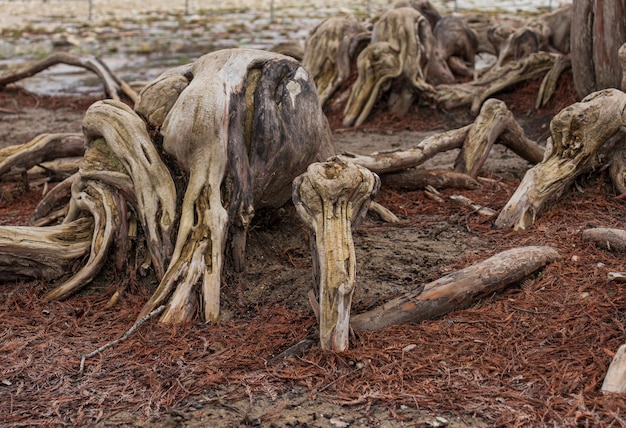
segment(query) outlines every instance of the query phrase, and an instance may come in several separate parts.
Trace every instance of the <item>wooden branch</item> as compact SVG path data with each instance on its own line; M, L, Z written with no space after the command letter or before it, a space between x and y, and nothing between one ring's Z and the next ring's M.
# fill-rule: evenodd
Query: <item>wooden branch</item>
M559 78L564 71L572 67L570 55L563 55L558 57L557 57L553 67L547 73L542 81L538 95L535 108L538 109L546 105L549 101L554 93Z
M448 84L436 86L436 103L441 108L447 110L471 105L471 113L475 115L479 112L484 101L493 95L517 83L543 75L551 70L561 55L544 52L538 52L516 61L512 61L500 67L495 67L474 81L462 84Z
M486 216L492 216L496 214L496 211L484 206L477 204L468 198L462 195L451 195L450 198L453 201L463 206L469 207L476 212L481 215Z
M582 232L583 239L594 242L599 247L614 252L626 252L626 230L607 228L591 228L593 229L588 229Z
M468 174L457 172L452 170L436 169L425 169L411 168L401 171L392 173L384 174L380 176L382 184L395 188L403 190L409 190L424 189L428 186L438 189L450 188L463 189L475 189L479 187L480 183Z
M36 226L42 226L46 223L44 219L50 215L53 211L57 209L62 205L66 205L65 212L67 211L67 204L71 196L71 187L80 177L77 172L60 183L44 196L35 209L29 220L29 225Z
M478 116L472 125L467 135L462 148L455 162L455 170L470 175L473 179L477 177L489 154L493 145L498 141L505 145L530 162L535 163L542 161L544 150L539 145L526 137L523 129L517 122L505 103L496 99L488 99L483 105Z
M146 315L137 320L129 330L128 330L119 338L109 342L93 351L87 354L81 355L81 359L79 369L79 375L83 373L86 360L93 357L107 349L127 339L142 325L149 320L155 316L159 314L165 309L164 304Z
M53 289L44 296L44 300L56 300L65 298L79 290L93 280L104 265L107 259L109 251L115 241L122 243L128 240L128 236L121 236L119 232L125 230L124 223L126 206L119 195L106 185L96 182L85 182L73 192L72 200L78 211L91 213L93 220L92 239L88 261L67 280Z
M98 58L91 56L80 57L66 52L57 52L44 59L22 69L17 72L0 78L0 88L7 85L32 76L48 68L58 64L64 64L81 67L93 72L97 75L104 84L105 92L109 97L116 100L120 100L119 94L123 93L134 103L137 99L137 93L126 83L117 76Z
M28 170L37 165L47 161L52 161L60 158L64 158L80 156L84 155L84 140L82 134L72 133L60 133L58 134L43 134L36 137L27 143L18 145L9 146L0 150L0 178L11 173L20 173Z
M370 155L362 155L346 153L339 155L342 160L350 161L358 165L363 166L378 174L384 174L399 171L403 169L417 166L441 152L461 147L471 126L467 125L465 127L440 133L426 138L415 147L405 150L399 150L373 153Z
M468 306L475 300L503 289L508 286L518 283L526 277L541 269L548 264L562 258L554 248L530 246L517 248L499 253L479 263L447 275L435 281L420 287L369 311L353 316L351 320L351 327L357 331L382 329L391 325L417 322L438 317L452 310Z
M76 260L81 258L88 252L91 245L91 236L93 232L93 221L88 218L84 218L61 225L44 228L24 226L0 226L0 261L1 281L16 281L31 278L55 279L67 273L68 266Z
M395 224L401 223L401 221L395 214L385 207L375 201L371 201L370 204L369 211L374 213L378 215L382 221Z

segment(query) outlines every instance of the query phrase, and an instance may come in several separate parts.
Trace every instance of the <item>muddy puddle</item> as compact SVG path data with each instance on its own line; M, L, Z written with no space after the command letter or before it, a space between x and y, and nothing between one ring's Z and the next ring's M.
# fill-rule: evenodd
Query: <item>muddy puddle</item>
M148 15L140 21L116 21L93 26L76 23L44 22L29 26L19 33L5 33L0 42L0 76L15 72L48 56L53 53L62 51L81 56L94 56L99 58L120 78L129 83L150 81L169 68L188 63L207 53L226 48L241 47L256 49L270 49L277 44L287 41L296 41L303 44L311 29L330 12L319 9L314 16L298 17L268 18L267 13L253 11L224 14L181 16ZM94 74L79 67L60 64L21 81L20 85L34 92L53 95L76 94L101 94L103 85Z

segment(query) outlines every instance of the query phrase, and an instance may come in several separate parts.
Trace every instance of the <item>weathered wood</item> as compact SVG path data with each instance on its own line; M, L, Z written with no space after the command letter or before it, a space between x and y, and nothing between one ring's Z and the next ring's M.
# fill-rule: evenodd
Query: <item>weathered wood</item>
M626 252L626 230L610 228L591 228L593 229L588 229L582 232L583 239L592 241L599 247L614 252Z
M343 159L365 167L378 174L384 174L398 171L408 168L416 167L441 152L462 147L465 138L471 127L471 124L464 127L436 134L426 138L419 143L414 147L404 150L396 150L373 153L369 155L361 155L349 153L344 153L339 156Z
M179 322L191 319L197 310L195 287L202 287L201 311L208 322L219 318L221 272L229 229L234 266L242 270L247 230L257 208L277 208L289 200L293 178L305 171L310 163L326 159L334 153L328 122L323 114L312 78L298 62L288 57L269 52L241 49L219 51L203 56L190 65L173 69L142 90L136 109L154 126L162 122L163 148L189 178L182 202L176 242L169 266L156 291L141 311L140 316L147 314L167 300L167 307L161 317L161 322Z
M496 211L488 207L480 205L474 202L470 199L462 195L451 195L450 198L453 201L463 206L469 207L474 211L481 215L490 217L495 215Z
M463 189L475 189L479 187L480 183L467 174L450 170L438 169L425 169L412 168L397 172L380 175L382 183L387 186L403 190L410 190L423 189L429 186L438 189L450 188Z
M588 165L593 163L595 155L603 144L618 134L625 120L626 94L616 89L608 89L588 95L585 99L566 108L557 114L551 122L551 132L553 147L551 154L541 162L529 170L513 195L502 210L495 222L495 227L504 228L525 229L533 225L536 218L548 203L557 199L579 174L583 173Z
M172 234L177 215L175 186L169 171L161 158L148 133L144 122L126 104L112 100L103 100L95 103L88 109L83 119L83 129L87 143L87 149L81 173L85 178L106 183L124 194L129 202L136 203L136 210L145 233L154 268L159 278L163 276L172 251Z
M61 133L59 134L43 134L36 137L30 141L24 144L14 145L6 147L0 150L0 178L13 173L21 173L28 170L37 165L47 161L51 161L61 158L80 156L84 155L84 142L82 134L72 133Z
M562 258L553 247L538 247L532 246L517 248L501 252L481 262L450 274L393 299L378 307L352 317L351 326L355 331L376 330L393 325L417 322L438 317L452 310L466 307L478 299L501 290L520 281L551 263Z
M312 232L314 279L319 288L319 308L320 342L322 348L342 352L349 347L349 329L351 301L355 289L356 259L352 233L352 228L357 226L367 212L370 200L374 197L380 185L378 177L367 169L337 158L332 158L326 162L311 164L305 173L297 177L293 183L293 199L297 212Z
M64 298L74 293L93 280L103 267L109 256L109 250L116 244L123 247L127 245L128 239L125 232L126 205L120 195L108 186L101 182L79 182L74 188L72 201L75 209L90 213L93 218L93 232L88 259L81 268L68 279L45 295L43 300L55 300Z
M547 73L542 81L539 91L535 107L538 109L546 105L551 98L555 91L559 78L564 71L571 68L571 55L564 55L556 57L554 65Z
M602 150L610 162L609 169L609 176L616 192L621 195L626 193L626 127L622 126L619 131L615 136L615 145L611 150Z
M572 26L575 30L571 36L573 78L577 93L582 98L595 91L608 88L619 88L622 81L622 72L618 56L619 47L626 41L626 6L622 0L578 0L573 3L573 19Z
M618 59L621 67L622 75L622 79L621 84L619 88L623 91L626 91L626 43L625 43L619 48L618 53Z
M523 129L515 120L512 114L503 102L495 99L489 99L484 105L474 123L461 128L439 133L426 138L414 147L404 150L397 150L373 153L369 155L361 155L345 153L339 157L365 167L380 175L384 181L384 175L395 173L406 175L422 174L417 171L409 172L403 172L408 168L413 168L420 165L440 152L458 148L462 148L455 162L456 171L476 178L489 153L492 146L497 140L525 159L532 163L540 162L544 155L544 149L536 143L526 137ZM437 188L436 183L424 183L430 184Z
M626 392L626 344L619 347L609 367L601 388L601 392L612 393L622 393Z
M455 162L455 170L476 178L488 156L494 143L499 139L503 143L530 162L535 163L542 161L544 149L526 137L523 128L518 124L513 115L502 101L495 99L489 99L483 105L479 115L471 126L460 152Z
M50 280L57 279L66 273L71 263L88 253L92 242L93 226L93 221L87 217L61 225L45 228L22 226L0 226L0 269L2 273L0 281L4 282L24 280L26 278L36 279L40 278Z
M78 56L65 52L57 52L47 57L16 72L0 78L0 88L7 85L32 76L48 68L58 64L64 64L81 67L93 72L97 75L104 85L105 92L111 99L120 100L120 94L126 95L131 101L135 102L137 98L137 94L131 87L108 68L108 66L98 58L90 56Z
M477 115L484 101L493 95L517 83L544 75L552 69L562 55L545 52L538 52L525 57L517 61L511 61L501 67L493 68L475 80L465 83L448 85L444 84L436 86L436 105L443 109L449 110L470 105L471 114ZM547 102L547 95L541 95L543 102Z
M429 55L426 77L427 81L435 85L456 82L455 74L465 78L474 76L475 58L479 43L477 34L470 26L463 15L448 15L439 19L433 28L433 34L435 42L432 51Z
M330 17L319 23L311 32L306 40L302 64L311 74L316 84L321 105L325 104L342 84L346 81L350 74L352 61L369 42L371 34L366 25L353 16L345 17Z
M571 4L564 4L555 9L529 18L519 28L512 27L510 33L499 40L498 58L494 66L499 68L511 58L518 60L525 56L539 51L554 52L566 54L570 52L570 31L573 13Z
M73 185L80 177L79 173L75 173L61 182L45 195L36 207L29 220L29 225L34 226L44 226L47 222L45 219L51 215L55 210L61 209L67 214L67 205L71 197L71 189Z
M358 56L357 61L358 77L351 89L350 96L345 107L343 123L345 126L360 125L367 119L379 95L391 87L393 91L389 97L390 110L397 113L406 113L418 94L429 96L434 94L434 88L426 82L424 72L434 41L430 25L420 12L410 7L393 8L384 13L374 25L371 42ZM399 91L393 90L392 81L400 81Z

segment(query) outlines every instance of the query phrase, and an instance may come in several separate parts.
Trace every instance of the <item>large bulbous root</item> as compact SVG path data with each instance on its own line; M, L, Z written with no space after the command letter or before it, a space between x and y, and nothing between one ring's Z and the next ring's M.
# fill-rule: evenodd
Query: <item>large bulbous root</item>
M164 152L175 161L176 165L188 178L181 205L176 241L168 268L152 298L145 305L140 316L147 314L169 299L160 321L177 323L191 319L199 310L207 322L219 320L221 277L227 243L230 238L235 269L242 269L247 230L257 209L266 207L277 208L289 199L292 180L312 162L324 159L333 153L329 128L321 109L313 81L305 70L292 58L268 52L241 49L220 51L202 57L192 64L169 72L140 93L137 109L154 126L161 126Z

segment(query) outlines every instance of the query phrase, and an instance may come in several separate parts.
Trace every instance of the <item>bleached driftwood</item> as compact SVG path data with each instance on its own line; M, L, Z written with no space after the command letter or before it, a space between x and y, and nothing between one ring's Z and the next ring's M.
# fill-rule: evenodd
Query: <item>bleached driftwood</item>
M332 158L325 162L311 164L305 173L295 179L293 185L293 199L297 212L312 232L314 278L319 290L319 309L320 341L322 349L331 349L337 351L345 351L349 344L349 327L351 302L355 287L356 259L352 235L352 230L363 218L367 212L370 200L374 197L380 185L378 177L367 169L337 158Z
M0 77L0 88L7 85L32 76L48 68L58 64L65 64L84 68L95 73L100 79L104 85L105 92L111 99L120 100L120 94L126 95L131 101L135 102L137 98L137 93L125 82L109 69L107 65L98 58L91 56L78 56L65 52L58 52L49 56L14 73Z
M545 52L538 52L491 70L477 79L467 83L436 86L436 104L443 109L448 110L470 105L470 110L473 115L478 113L484 101L493 95L515 84L541 76L549 81L542 85L542 90L547 93L539 92L538 98L543 106L549 99L548 95L563 69L563 64L569 64L561 60L562 55Z
M371 34L365 24L352 15L345 17L330 17L319 23L311 32L306 40L302 64L311 74L316 84L321 105L324 105L347 79L351 71L350 67L352 61L369 41Z
M495 223L495 227L504 228L525 229L533 225L534 221L547 204L556 200L578 175L585 172L590 165L595 165L595 156L599 149L609 140L615 137L622 138L620 132L625 119L624 114L626 106L626 94L616 89L607 89L589 95L580 102L565 108L554 117L550 125L553 147L552 151L547 158L529 170L513 195L502 210Z
M22 269L29 274L74 274L48 293L46 299L63 298L83 287L98 273L107 260L112 260L119 272L129 269L128 260L145 260L146 269L151 266L161 283L138 317L162 305L166 306L161 317L162 322L180 322L193 318L200 311L209 322L218 319L221 272L228 231L231 239L235 265L241 266L247 229L256 208L277 208L290 200L292 180L304 171L310 163L326 159L334 152L328 123L321 109L313 80L295 59L271 52L241 49L225 49L202 57L191 64L170 70L142 90L134 111L124 103L114 100L98 101L89 108L83 120L86 149L78 175L71 180L71 194L63 226L78 224L83 227L64 238L70 243L75 239L84 253L65 252L75 258L82 258L87 250L90 256L78 272L28 267L47 262L46 237L57 230L52 226L33 229L35 244L28 248L29 266L9 262L21 244L10 239L18 233L13 226L0 227L0 278L7 280L4 273ZM202 290L202 302L196 300L198 287ZM64 252L62 240L56 251ZM44 207L41 212L49 213L52 208Z
M426 82L424 71L429 59L429 54L434 44L434 39L430 25L423 15L411 7L403 7L387 10L374 25L371 42L358 56L357 61L358 77L351 89L350 96L344 110L343 125L349 126L362 124L368 117L378 96L389 89L394 80L402 83L399 90L393 89L389 99L389 110L398 113L405 113L412 104L418 94L434 95L434 88Z
M52 161L63 158L82 156L84 152L84 142L82 134L74 133L61 133L57 134L41 134L25 144L11 145L0 150L0 179L8 175L17 173L21 174L37 165L48 161Z
M475 179L488 156L494 143L498 141L509 148L514 152L533 164L540 162L543 158L544 149L533 141L526 137L524 130L517 122L505 103L496 99L489 99L483 105L478 116L472 125L466 137L460 153L455 162L455 170L469 175Z
M384 181L384 174L395 172L418 166L439 153L458 148L462 148L455 162L456 171L476 178L485 161L490 150L494 143L499 142L533 164L542 160L544 153L544 149L536 143L526 137L523 129L516 121L504 102L496 99L491 99L485 102L473 124L460 128L436 134L426 138L414 147L404 150L399 150L379 152L368 155L357 155L345 153L340 156L344 159L352 161L373 171L380 175Z

